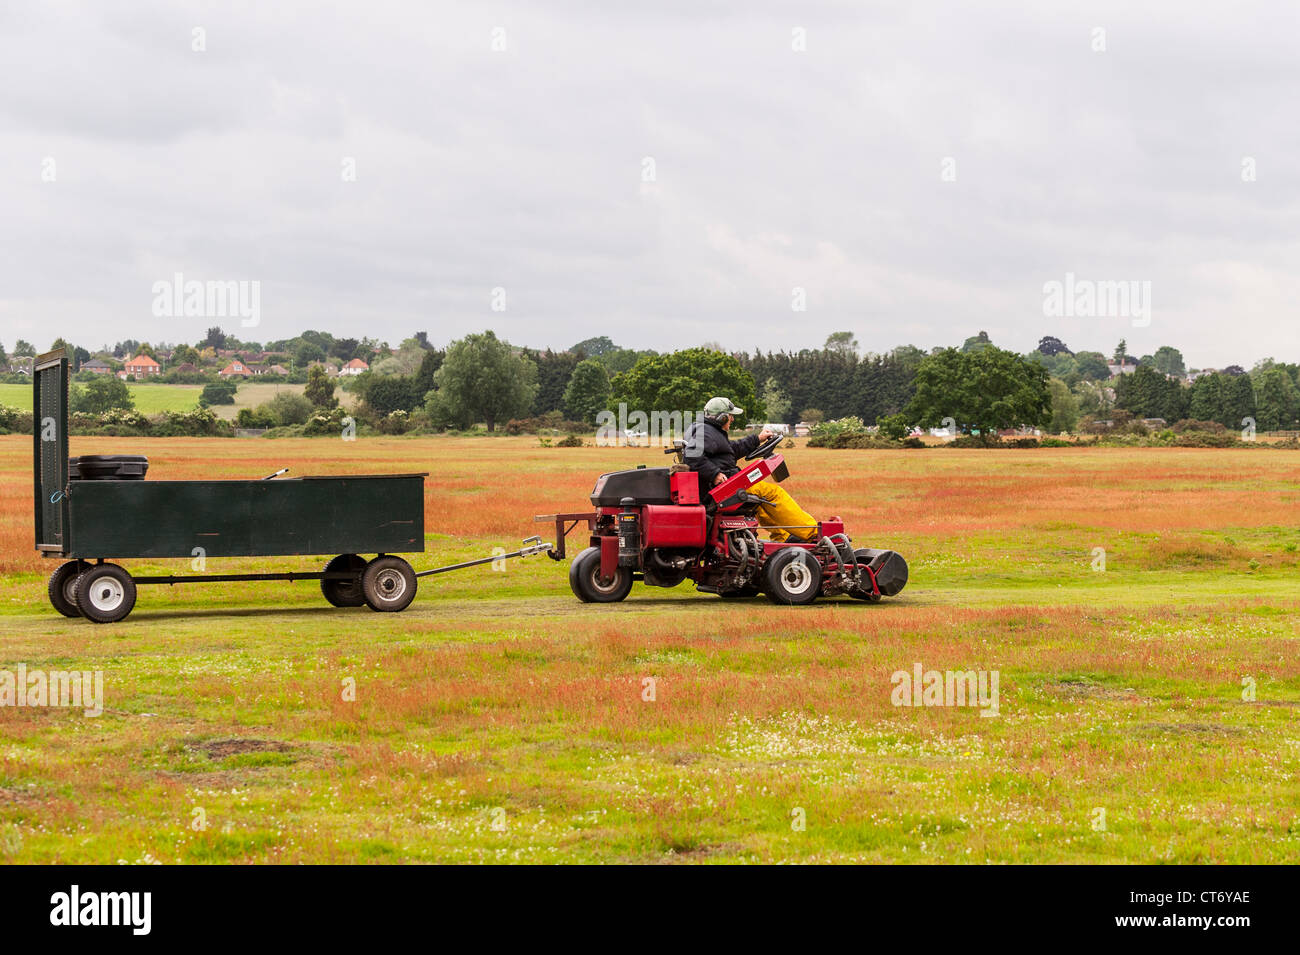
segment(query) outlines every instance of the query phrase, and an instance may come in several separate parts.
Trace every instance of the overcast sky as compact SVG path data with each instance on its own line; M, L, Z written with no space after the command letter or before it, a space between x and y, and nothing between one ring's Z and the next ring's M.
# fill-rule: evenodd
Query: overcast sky
M345 3L5 2L0 7L0 339L8 349L19 336L44 349L56 335L90 347L126 338L195 342L211 323L258 342L290 337L308 327L396 342L421 328L438 344L487 327L515 343L560 348L601 333L626 346L669 350L715 340L730 349L819 347L830 331L853 330L865 350L956 344L982 328L1001 346L1028 351L1044 333L1107 354L1122 337L1136 356L1172 343L1197 367L1300 357L1297 201L1300 172L1300 9L1293 3L776 3L758 2ZM155 316L153 286L179 272L189 281L260 281L260 325L241 329L239 318ZM1150 282L1150 322L1123 315L1045 316L1044 283L1077 280ZM504 311L493 311L493 289L504 289Z

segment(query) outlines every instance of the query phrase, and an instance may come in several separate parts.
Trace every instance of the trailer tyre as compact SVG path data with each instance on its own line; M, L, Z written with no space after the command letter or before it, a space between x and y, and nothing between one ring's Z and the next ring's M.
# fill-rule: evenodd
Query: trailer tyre
M77 605L82 615L95 623L112 623L122 620L132 611L136 598L136 585L130 574L121 567L110 563L92 565L78 577L76 587Z
M764 590L772 602L787 605L801 605L811 603L820 593L822 570L820 562L802 547L788 547L778 550L763 566Z
M414 598L417 590L417 579L411 566L402 558L391 556L380 556L368 563L360 579L365 602L372 610L380 612L398 612L404 610Z
M355 578L347 580L321 579L321 590L326 600L335 607L360 607L366 603L366 598L361 585L361 577L367 565L366 559L354 554L343 554L335 557L329 561L324 569L325 573L346 572L355 572Z
M617 602L626 598L630 591L633 583L631 572L625 567L618 567L611 579L603 580L600 575L600 547L588 547L576 556L570 567L569 578L571 588L576 596L584 602Z
M92 565L80 559L62 563L50 576L47 587L50 602L57 611L65 616L72 618L81 617L81 612L76 601L76 585L78 577Z

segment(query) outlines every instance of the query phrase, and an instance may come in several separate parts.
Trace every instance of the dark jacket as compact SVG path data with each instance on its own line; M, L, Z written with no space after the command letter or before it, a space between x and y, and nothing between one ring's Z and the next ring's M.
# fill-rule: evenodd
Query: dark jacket
M685 434L685 462L692 470L700 472L701 492L711 489L719 473L730 476L740 472L736 461L757 449L759 442L758 435L751 435L734 441L729 439L726 432L711 421L703 420L692 424Z

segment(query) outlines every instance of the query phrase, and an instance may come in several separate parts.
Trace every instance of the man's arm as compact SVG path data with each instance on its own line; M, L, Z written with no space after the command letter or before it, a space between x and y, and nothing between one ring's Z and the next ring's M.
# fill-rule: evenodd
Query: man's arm
M750 435L743 438L736 440L730 442L733 451L738 463L740 459L746 456L756 450L760 442L760 435Z

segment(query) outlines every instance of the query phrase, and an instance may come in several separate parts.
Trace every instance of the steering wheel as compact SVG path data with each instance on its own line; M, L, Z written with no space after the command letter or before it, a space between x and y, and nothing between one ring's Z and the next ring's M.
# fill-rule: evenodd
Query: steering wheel
M745 457L744 460L754 460L769 457L786 437L784 434L777 433L766 442L758 447L750 454Z

